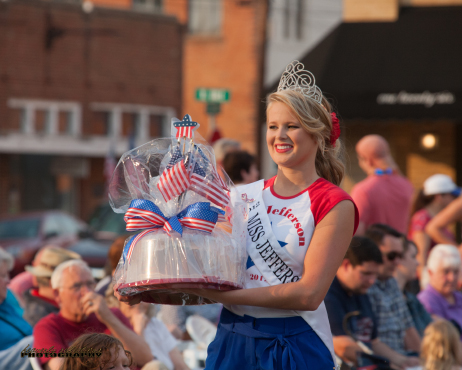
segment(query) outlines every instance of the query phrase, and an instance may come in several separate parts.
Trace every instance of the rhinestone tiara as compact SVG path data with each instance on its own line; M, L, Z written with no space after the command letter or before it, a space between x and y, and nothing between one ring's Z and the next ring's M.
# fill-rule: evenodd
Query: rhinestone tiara
M315 79L314 75L310 72L304 69L304 65L300 62L296 60L287 65L287 66L281 77L278 87L277 91L290 90L298 91L308 98L313 100L322 106L322 92L315 84Z

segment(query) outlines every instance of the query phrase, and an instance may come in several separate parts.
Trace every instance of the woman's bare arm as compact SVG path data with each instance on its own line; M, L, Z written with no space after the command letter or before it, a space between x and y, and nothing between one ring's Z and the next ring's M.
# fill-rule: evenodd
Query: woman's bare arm
M304 271L301 279L297 282L282 284L274 286L239 290L225 292L212 290L189 290L187 291L228 305L247 305L290 310L304 310L309 311L316 310L323 300L343 259L352 238L354 227L354 207L351 201L342 201L335 206L317 225L304 260Z
M434 217L427 225L425 229L426 233L437 243L450 244L457 246L454 240L449 239L444 233L444 229L449 225L454 222L462 220L462 196L452 202Z
M429 248L430 250L431 240L430 238L425 232L421 231L414 231L412 235L412 239L416 245L418 250L418 253L417 258L421 267L427 266L426 265L428 254Z

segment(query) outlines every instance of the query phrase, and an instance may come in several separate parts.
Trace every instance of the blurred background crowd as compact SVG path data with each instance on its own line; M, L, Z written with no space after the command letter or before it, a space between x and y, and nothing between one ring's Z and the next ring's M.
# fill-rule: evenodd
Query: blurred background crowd
M123 215L113 213L107 198L107 185L121 154L154 138L170 135L170 119L188 114L201 125L198 132L214 146L216 159L236 185L274 176L276 169L265 148L265 95L275 90L285 66L296 58L316 76L316 83L333 105L340 119L347 171L342 187L352 195L360 211L360 226L326 299L337 354L345 366L360 366L370 352L389 359L394 368L456 369L462 365L460 334L462 325L461 231L462 201L458 184L462 184L462 72L460 65L462 50L456 43L462 36L462 0L194 0L4 0L0 2L0 247L0 333L11 333L0 340L0 368L44 367L57 365L8 357L12 349L37 340L36 330L43 337L53 337L48 326L64 317L71 333L91 316L101 324L100 332L112 333L132 355L134 364L140 368L154 358L171 370L202 366L200 361L184 363L185 347L180 344L191 339L185 324L187 318L198 314L216 324L220 306L178 308L141 306L135 309L122 308L111 296L111 275L117 265L126 235ZM61 281L53 286L52 274L59 263L81 260L60 272ZM40 341L34 347L61 347L54 342ZM56 317L50 322L38 325L44 317ZM63 349L71 339L60 338Z

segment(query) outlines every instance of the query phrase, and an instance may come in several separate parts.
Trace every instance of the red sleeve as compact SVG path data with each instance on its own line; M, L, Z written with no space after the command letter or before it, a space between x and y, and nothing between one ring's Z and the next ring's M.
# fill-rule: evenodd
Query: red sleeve
M425 227L427 224L431 219L431 218L428 213L419 211L415 213L411 219L410 228L410 233L412 234L413 232L420 231L424 232L425 231Z
M314 217L315 226L324 218L333 207L343 200L347 200L352 202L355 210L354 229L353 236L356 231L359 223L359 214L355 203L351 197L342 189L324 179L317 181L310 187L309 192L311 203L311 211Z
M132 330L133 330L133 328L128 318L117 308L110 308L110 309L117 318L127 327Z
M33 330L34 343L33 347L37 349L49 349L53 346L55 351L57 353L62 349L67 347L62 336L60 334L59 327L56 322L57 318L58 319L57 315L53 313L38 321ZM48 362L51 359L46 357L42 357L38 359L42 365Z

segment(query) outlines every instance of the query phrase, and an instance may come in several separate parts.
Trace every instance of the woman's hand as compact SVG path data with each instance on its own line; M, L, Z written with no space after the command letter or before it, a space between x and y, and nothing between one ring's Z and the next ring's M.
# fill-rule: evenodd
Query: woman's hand
M197 289L181 289L181 292L184 293L201 297L209 299L215 302L224 303L220 300L220 296L222 300L225 296L226 291L222 291L214 289L201 289L195 288Z
M118 293L114 287L114 295L120 302L124 302L129 304L130 306L135 305L141 302L141 298L140 295L128 296L123 296Z

